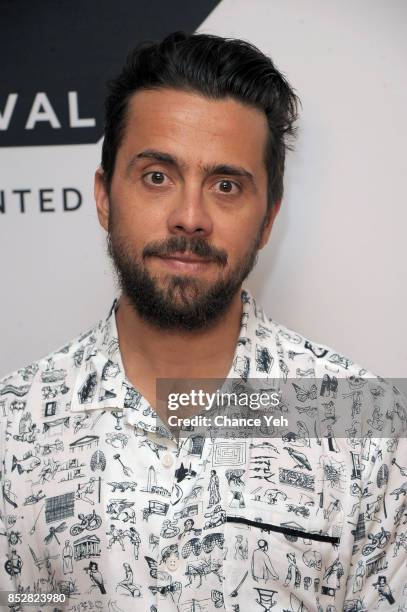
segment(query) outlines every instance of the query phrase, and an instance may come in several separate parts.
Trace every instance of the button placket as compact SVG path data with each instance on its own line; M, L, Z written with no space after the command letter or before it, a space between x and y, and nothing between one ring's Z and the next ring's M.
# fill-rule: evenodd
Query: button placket
M165 468L169 468L173 466L174 462L174 457L172 453L168 451L167 451L162 454L161 459L161 463Z
M161 521L159 546L158 563L162 562L164 553L168 551L168 547L173 545L177 548L177 536L179 532L177 528L178 526L174 524L173 509L173 505L170 500L173 496L175 480L175 471L177 466L176 449L168 448L160 454L159 460L162 467L161 474L161 480L165 481L167 490L172 491L171 498L167 498L169 505L168 511ZM178 551L174 550L166 558L163 566L168 573L168 577L165 576L165 571L158 575L158 586L164 587L168 587L168 580L172 583L175 579L174 575L177 571L180 564ZM162 536L164 522L167 522L166 536ZM174 530L173 535L168 536L172 529Z

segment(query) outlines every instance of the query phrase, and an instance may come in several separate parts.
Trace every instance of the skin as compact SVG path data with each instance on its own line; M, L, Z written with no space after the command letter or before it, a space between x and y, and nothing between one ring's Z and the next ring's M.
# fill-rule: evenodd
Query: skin
M232 99L210 100L198 94L165 88L136 92L129 101L128 120L123 139L118 151L109 195L100 167L96 172L94 191L99 221L104 230L109 230L109 216L113 215L120 238L132 254L139 256L146 245L177 235L201 237L214 247L227 253L228 262L226 268L213 262L189 263L153 257L146 259L146 265L164 287L169 274L192 275L200 280L203 287L214 282L240 261L242 255L253 242L265 217L267 208L267 174L263 159L268 130L265 115L260 111ZM225 314L211 328L191 331L162 330L141 318L125 295L121 295L116 317L121 353L126 376L155 408L155 378L226 377L230 369L239 333L242 308L239 290ZM252 178L221 173L208 173L208 168L219 164L239 167L250 173ZM259 250L267 244L281 202L275 202L261 238ZM177 165L142 156L147 151L160 151L177 158Z

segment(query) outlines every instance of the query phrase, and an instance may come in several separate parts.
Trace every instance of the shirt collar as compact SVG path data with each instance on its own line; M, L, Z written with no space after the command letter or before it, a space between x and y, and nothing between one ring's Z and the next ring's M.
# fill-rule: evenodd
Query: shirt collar
M70 408L71 412L81 412L95 409L125 411L128 422L142 429L158 432L166 435L167 431L148 402L127 379L121 357L116 322L117 299L115 299L106 318L102 320L86 335L81 337L85 343L82 361L74 385ZM247 288L242 288L241 293L242 306L241 327L231 367L227 378L242 378L246 380L249 375L250 365L253 361L253 357L255 333L258 322L265 322L264 314Z

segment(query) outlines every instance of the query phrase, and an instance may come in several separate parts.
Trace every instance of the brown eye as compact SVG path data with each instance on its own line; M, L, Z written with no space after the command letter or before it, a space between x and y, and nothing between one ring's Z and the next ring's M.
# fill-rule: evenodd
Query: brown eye
M227 195L237 195L242 190L240 185L234 181L227 179L221 179L216 184L216 189L219 193Z
M145 184L149 187L153 187L155 186L160 187L164 187L168 186L171 182L167 175L163 172L159 171L151 171L142 175L142 179Z
M151 182L155 184L162 184L164 181L164 174L160 172L153 172L150 174L151 178Z
M233 183L232 185L231 181L223 180L219 183L220 190L225 193L229 193L231 192L233 188Z

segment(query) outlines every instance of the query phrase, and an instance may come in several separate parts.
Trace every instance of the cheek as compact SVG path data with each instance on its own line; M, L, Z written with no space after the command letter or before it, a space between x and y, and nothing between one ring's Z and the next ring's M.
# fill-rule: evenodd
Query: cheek
M145 245L146 243L154 241L161 238L165 235L165 226L157 213L153 213L146 206L142 207L135 205L134 201L127 201L122 199L119 206L115 207L113 215L114 230L116 234L120 236L130 244L140 247Z
M229 247L228 252L235 262L247 254L253 247L259 231L259 226L254 226L252 222L246 223L245 229L236 230L233 235L229 239Z
M135 184L128 180L120 180L119 177L112 187L112 201L117 214L117 222L124 226L137 227L148 227L149 224L153 225L158 222L158 218L162 212L162 207L153 207L144 194L140 190L139 185Z

